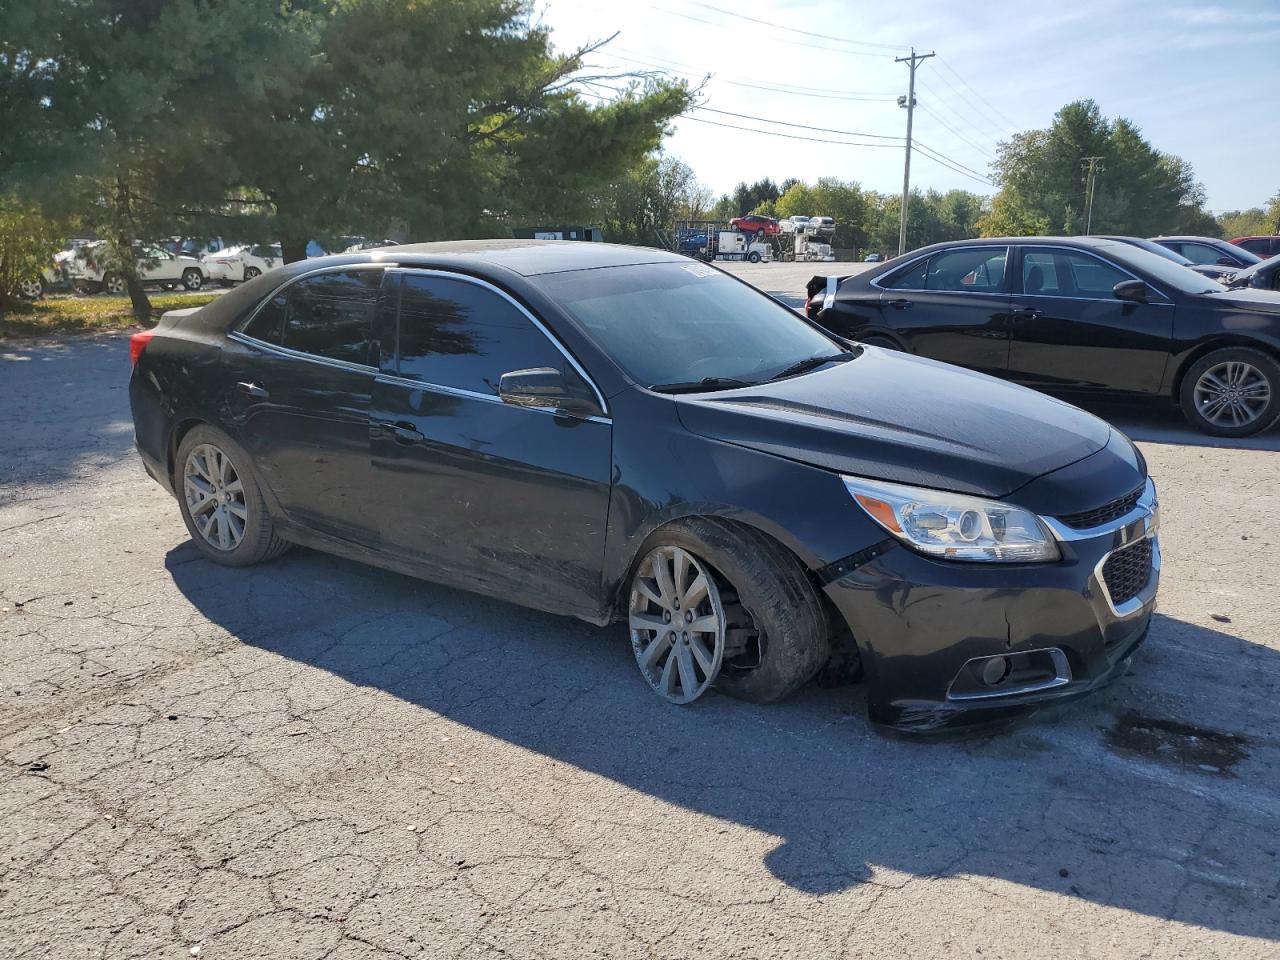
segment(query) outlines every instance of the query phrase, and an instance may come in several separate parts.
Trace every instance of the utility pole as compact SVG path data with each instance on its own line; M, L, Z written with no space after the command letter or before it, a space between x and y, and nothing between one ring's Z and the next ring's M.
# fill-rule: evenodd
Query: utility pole
M910 56L905 58L895 58L895 62L908 63L910 75L908 96L898 98L898 105L907 109L907 122L906 145L904 168L904 180L900 221L899 256L906 252L906 242L910 181L910 167L912 144L912 133L913 113L916 102L914 91L915 72L919 62L935 56L934 52L917 55L912 46Z
M1098 156L1080 158L1082 167L1087 167L1086 198L1086 236L1091 233L1091 221L1097 173L1104 169L1099 165L1103 157Z

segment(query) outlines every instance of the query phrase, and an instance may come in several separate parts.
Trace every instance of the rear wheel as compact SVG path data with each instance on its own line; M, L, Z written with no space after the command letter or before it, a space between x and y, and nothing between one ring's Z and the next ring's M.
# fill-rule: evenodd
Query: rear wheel
M1205 433L1218 436L1241 437L1258 433L1273 425L1280 416L1280 366L1274 358L1259 350L1246 347L1227 347L1209 353L1194 363L1183 378L1180 391L1180 405L1189 422Z
M127 292L127 284L124 277L115 273L109 273L104 276L102 283L102 289L106 292L113 295L122 295Z
M41 279L30 279L20 283L18 289L20 297L30 300L39 299L43 293L43 287Z
M696 518L668 525L651 538L632 577L628 614L633 649L642 673L653 689L670 702L687 703L701 695L713 684L730 695L760 703L781 699L814 676L830 655L830 628L825 609L804 569L792 554L775 541L750 527L722 520Z
M247 566L276 557L287 550L291 544L276 535L247 453L227 435L214 427L203 425L194 428L184 437L178 448L175 469L182 516L196 548L209 559L227 566Z
M203 281L203 277L199 269L195 268L189 268L183 271L182 278L182 285L189 291L197 291L202 287Z
M255 266L245 266L244 271L243 278L246 282L255 278L261 274L261 270Z

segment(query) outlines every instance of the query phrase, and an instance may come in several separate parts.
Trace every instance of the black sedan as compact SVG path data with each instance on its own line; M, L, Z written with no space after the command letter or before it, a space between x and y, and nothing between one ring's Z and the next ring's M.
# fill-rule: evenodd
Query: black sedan
M807 314L836 335L957 364L1043 390L1077 396L1163 397L1178 402L1190 423L1210 434L1241 437L1267 429L1280 417L1280 299L1264 291L1231 289L1133 245L1091 237L1022 238L951 242L923 248L851 278L814 277L808 286Z
M1098 239L1109 240L1129 244L1159 255L1171 261L1210 278L1225 283L1236 273L1239 267L1235 265L1225 265L1217 263L1198 263L1186 257L1169 247L1151 240L1136 237L1115 235L1115 236L1098 235Z
M166 314L157 329L133 336L130 390L138 450L149 475L174 494L193 542L208 560L236 567L256 563L301 544L592 623L625 622L641 676L662 698L686 704L711 687L760 703L783 697L827 666L865 669L873 720L911 730L1004 719L1046 701L1086 693L1119 674L1146 634L1159 579L1158 504L1142 457L1130 442L1099 419L1039 394L958 368L838 340L761 292L709 266L653 249L532 241L478 241L412 246L297 263L249 282L202 309Z
M1233 270L1243 269L1257 264L1262 259L1251 252L1222 239L1197 236L1159 236L1150 240L1185 257L1195 264L1214 265Z

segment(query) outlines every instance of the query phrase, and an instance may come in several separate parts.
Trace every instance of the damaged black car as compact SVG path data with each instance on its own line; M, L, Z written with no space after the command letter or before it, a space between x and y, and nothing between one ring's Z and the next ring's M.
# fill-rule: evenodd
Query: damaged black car
M625 627L642 680L671 703L690 703L712 688L756 702L781 699L841 659L861 667L873 721L916 732L1007 719L1044 703L1087 693L1120 674L1147 633L1159 578L1158 506L1143 457L1129 440L1099 419L1047 396L964 369L838 338L753 288L707 265L653 249L547 241L474 241L406 246L297 263L258 277L201 309L166 314L156 329L134 335L130 389L137 446L148 473L174 495L194 544L209 560L238 567L269 560L298 543L538 609Z

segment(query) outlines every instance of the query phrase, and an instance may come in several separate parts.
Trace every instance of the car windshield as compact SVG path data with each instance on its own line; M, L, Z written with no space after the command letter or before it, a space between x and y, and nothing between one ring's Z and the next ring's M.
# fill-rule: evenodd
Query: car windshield
M1224 292L1227 288L1221 284L1161 256L1126 243L1112 242L1104 248L1107 256L1124 265L1147 274L1155 281L1169 286L1183 293L1191 294Z
M843 349L781 303L705 264L668 262L567 272L541 276L534 280L571 315L632 379L646 386L708 382L708 389L764 381L799 362L817 356L839 355Z

